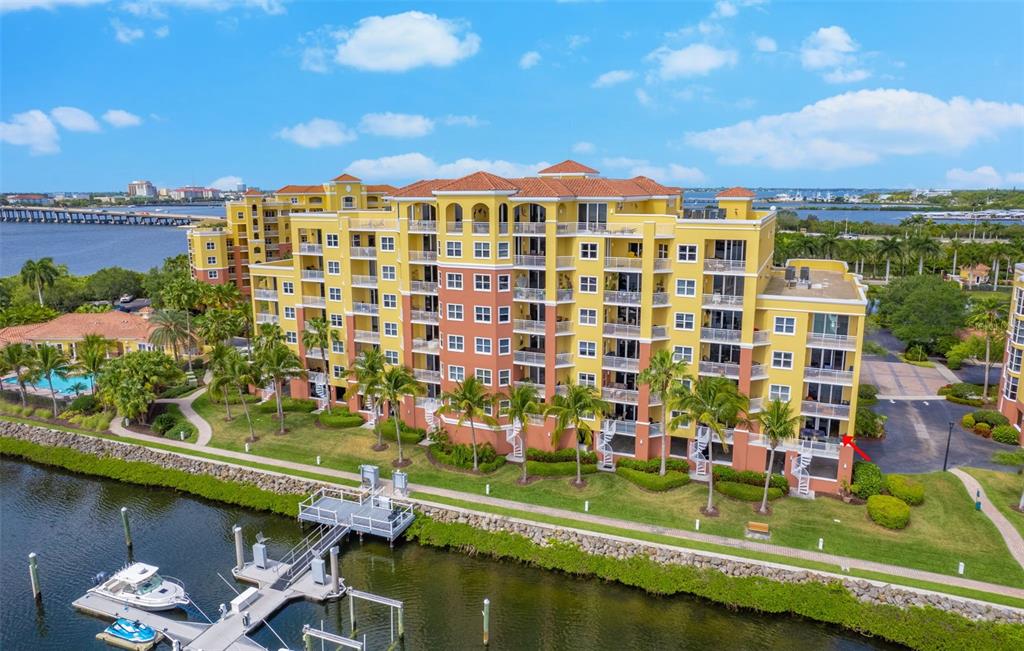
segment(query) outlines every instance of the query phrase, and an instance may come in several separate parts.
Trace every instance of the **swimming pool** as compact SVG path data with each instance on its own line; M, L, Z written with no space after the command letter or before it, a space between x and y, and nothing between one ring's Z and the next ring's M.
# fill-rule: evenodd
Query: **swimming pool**
M88 392L92 390L93 383L91 375L75 375L62 378L53 374L53 388L56 392L66 394L73 395L75 392L72 386L77 383L81 383L86 386L80 392ZM42 391L49 392L50 388L46 378L43 378L38 381L28 385ZM17 380L13 377L2 380L4 384L17 386Z

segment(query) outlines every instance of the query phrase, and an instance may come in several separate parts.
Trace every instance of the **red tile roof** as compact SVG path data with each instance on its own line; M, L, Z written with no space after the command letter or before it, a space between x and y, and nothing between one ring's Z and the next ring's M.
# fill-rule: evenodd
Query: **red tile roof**
M372 193L381 193L390 194L394 193L397 189L396 187L388 184L375 184L373 185L366 185L365 188L366 191Z
M27 324L0 328L0 345L5 346L14 343L23 343L27 341L26 335L33 330L39 327L42 324Z
M343 173L332 180L338 182L354 182L358 183L362 180L352 175L347 173Z
M426 179L417 181L397 189L392 196L397 197L431 197L433 190L450 183L451 179Z
M662 185L646 177L636 177L632 179L609 179L597 177L526 177L509 179L484 172L479 172L454 180L438 179L419 181L398 189L391 194L395 197L430 197L434 191L480 191L503 190L514 191L514 196L519 198L580 197L640 197L670 195L678 195L681 188Z
M573 160L566 160L539 171L538 174L599 174L598 170L596 170Z
M716 194L716 198L753 198L756 196L754 192L745 188L736 186L722 191Z
M515 191L519 188L511 180L483 171L479 171L449 182L435 190L442 192L475 191Z
M5 344L19 341L36 343L59 340L79 340L90 334L100 334L108 338L117 340L130 339L144 341L148 339L154 327L145 319L137 315L114 310L101 313L71 313L62 315L48 322L23 326L14 326L0 330L0 342Z
M322 185L287 185L275 191L278 194L324 194L324 189Z
M262 196L262 192L254 189L250 189L245 192L245 196Z

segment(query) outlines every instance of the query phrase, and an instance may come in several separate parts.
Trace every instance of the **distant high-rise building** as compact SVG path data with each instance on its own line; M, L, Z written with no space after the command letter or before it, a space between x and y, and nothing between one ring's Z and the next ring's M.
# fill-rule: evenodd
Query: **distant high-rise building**
M157 195L157 189L149 180L135 180L128 184L128 190L127 192L129 197L136 197L155 198Z

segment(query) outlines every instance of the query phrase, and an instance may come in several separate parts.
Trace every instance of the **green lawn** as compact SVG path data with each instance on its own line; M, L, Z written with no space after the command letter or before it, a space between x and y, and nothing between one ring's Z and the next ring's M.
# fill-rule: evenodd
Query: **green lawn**
M1014 508L1020 503L1021 494L1024 489L1024 476L1014 473L972 468L963 469L978 480L989 499L1017 529L1024 537L1024 514Z
M407 468L411 483L483 494L488 483L494 497L582 512L585 499L589 501L592 514L693 531L696 518L701 518L701 532L741 538L748 520L766 520L771 524L773 543L808 550L816 550L819 537L823 538L825 552L954 575L959 561L966 562L965 577L1007 585L1024 585L1024 571L1013 560L993 524L982 514L974 511L972 500L955 476L936 473L918 476L927 485L926 503L913 509L910 527L902 531L888 531L868 520L865 508L822 497L816 500L784 499L773 502L774 514L766 518L754 513L752 505L715 494L721 513L719 518L702 518L698 510L706 501L706 486L696 484L658 494L645 491L613 474L599 473L587 477L588 485L583 490L572 488L566 479L544 479L523 487L516 484L520 467L508 465L485 477L435 468L426 458L422 447L407 445L404 452L414 463ZM287 415L288 434L277 435L275 417L254 413L254 424L259 440L249 448L258 455L312 464L320 454L323 466L355 472L363 462L380 465L383 476L390 476L390 461L397 456L394 440L388 450L377 453L370 448L375 439L370 431L361 428L334 430L317 428L313 415L293 413ZM235 420L225 423L223 405L214 404L204 395L193 406L215 429L211 446L243 451L248 429L240 408L232 410Z

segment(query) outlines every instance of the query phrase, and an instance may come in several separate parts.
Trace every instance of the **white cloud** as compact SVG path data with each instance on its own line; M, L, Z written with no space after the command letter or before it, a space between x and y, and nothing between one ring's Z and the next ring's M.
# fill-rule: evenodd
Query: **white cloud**
M142 119L138 116L127 111L119 109L110 109L103 114L103 120L115 127L120 128L137 126L142 123Z
M117 41L125 44L129 44L144 37L144 30L128 26L119 19L115 18L109 21L115 32L115 37Z
M712 18L727 18L736 16L739 10L735 4L727 0L719 0L715 5L714 9L711 15Z
M625 157L607 157L602 159L602 165L606 167L617 168L632 168L648 164L648 160Z
M635 77L635 73L630 70L612 70L602 74L592 83L592 87L597 88L607 88L630 80Z
M320 73L325 73L329 71L329 67L331 52L326 48L319 46L312 46L304 49L302 53L302 60L300 66L302 70Z
M570 50L575 50L590 42L590 37L585 35L574 34L567 37L567 45Z
M866 70L857 68L859 69L848 70L838 69L830 71L823 75L824 80L830 83L853 83L864 80L870 77L871 73Z
M328 146L338 146L355 140L357 137L354 131L348 128L342 123L322 118L314 118L306 122L283 128L278 132L276 136L307 148L318 148Z
M351 173L366 179L372 179L382 181L408 181L426 178L456 178L481 170L507 177L534 175L538 170L551 165L547 162L524 164L501 160L462 158L449 163L437 163L431 158L418 152L404 154L373 159L361 159L354 161L345 168Z
M820 100L795 112L764 116L724 127L685 134L687 144L718 154L719 162L734 164L754 164L779 169L837 169L875 163L885 157L958 152L983 140L992 139L1005 130L1024 127L1024 104L993 102L956 97L948 101L923 93L902 89L878 89L850 92Z
M0 13L4 13L17 11L38 9L53 10L64 6L73 7L83 7L96 4L104 4L110 0L3 0L0 3Z
M215 188L224 191L234 191L243 181L242 177L233 175L229 175L227 176L223 176L212 181L207 184L207 187Z
M74 107L56 107L50 111L51 118L58 123L61 127L70 131L98 132L102 129L96 119L89 113L81 109Z
M172 7L184 9L204 10L214 12L222 12L234 9L256 9L272 15L285 13L283 0L130 0L120 4L122 9L138 17L157 18L166 18L166 8Z
M596 147L593 143L585 141L581 141L576 143L572 147L572 152L580 154L591 154L596 151Z
M641 88L637 88L634 93L637 100L641 105L646 106L650 106L653 102L653 100L649 94L645 90Z
M170 26L164 25L157 28L153 31L154 36L158 38L166 38L170 33Z
M698 185L705 181L706 177L700 169L693 167L687 167L673 163L664 166L645 164L632 167L630 171L630 176L646 176L663 183L676 183L690 185Z
M384 113L368 113L363 116L360 123L360 130L371 135L401 138L420 137L428 134L433 131L435 123L432 119L420 115L386 112Z
M488 121L482 119L475 115L447 115L443 120L444 124L448 126L461 126L469 128L476 128L488 125Z
M42 110L34 109L13 115L10 122L0 122L0 142L18 146L27 146L32 154L53 154L59 152L59 137L56 127L47 115Z
M756 38L754 42L755 47L758 52L768 53L777 52L778 47L776 42L772 37L762 36Z
M410 11L390 16L372 16L361 19L354 29L337 33L340 40L334 58L338 64L366 71L381 72L401 72L424 66L448 67L479 52L480 36L468 30L468 22L444 19L432 14Z
M534 67L540 62L542 57L538 51L528 51L521 56L518 64L521 69L529 69Z
M982 166L972 170L967 170L956 168L948 170L945 176L947 182L951 187L961 189L978 189L1024 187L1024 172L1012 172L1001 174L993 166Z
M823 73L823 79L829 83L851 83L861 81L870 77L870 73L862 67L857 53L860 49L860 45L840 25L820 28L805 39L801 47L800 54L801 63L805 69L815 71L828 71Z
M735 50L727 49L721 49L705 44L695 44L679 49L672 49L666 46L662 46L649 54L645 59L658 63L657 75L664 80L700 76L705 76L711 72L720 68L735 66L738 60L738 55Z

